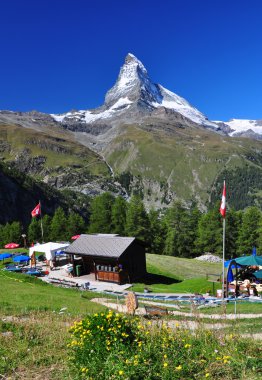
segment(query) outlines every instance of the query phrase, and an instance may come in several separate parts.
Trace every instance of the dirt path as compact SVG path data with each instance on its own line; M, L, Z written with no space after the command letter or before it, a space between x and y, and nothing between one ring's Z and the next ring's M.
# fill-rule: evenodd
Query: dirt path
M199 320L191 321L193 320L184 321L172 319L173 320L165 320L165 322L169 327L173 329L178 328L186 328L191 330L195 330L201 326L206 329L215 330L223 329L227 327L230 327L230 323L222 322L215 322L218 320L224 320L226 319L231 320L235 320L235 314L219 315L210 315L201 313L197 313L196 319L207 318L212 320L212 323L204 323ZM127 313L127 309L125 305L119 303L109 302L109 300L104 298L95 298L90 301L94 302L99 303L109 308L123 313ZM254 318L262 318L262 314L237 314L237 318L247 319ZM177 311L170 311L169 313L175 316L194 317L193 313L188 313ZM262 333L249 334L242 334L243 337L256 339L262 340ZM144 307L137 307L135 314L138 315L145 315L145 311Z
M204 318L216 320L226 319L233 320L237 318L238 319L262 318L262 314L227 314L222 315L220 314L211 314L199 313L197 310L194 314L186 312L173 310L169 312L169 313L173 315L189 317L196 316L199 318ZM115 303L105 298L95 298L90 301L95 302L101 304L108 307L119 311L125 313L127 312L126 307L125 305L119 303ZM137 316L138 315L144 315L145 313L145 308L140 306L136 311ZM152 302L147 302L147 304L155 304Z

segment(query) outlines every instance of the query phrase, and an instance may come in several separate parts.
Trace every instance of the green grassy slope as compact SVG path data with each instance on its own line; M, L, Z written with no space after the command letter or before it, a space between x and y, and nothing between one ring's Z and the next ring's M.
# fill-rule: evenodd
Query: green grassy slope
M33 158L38 156L42 156L46 159L43 169L47 169L51 175L55 175L63 170L71 169L74 171L81 171L92 175L107 176L109 172L107 166L101 157L86 147L76 142L71 134L61 129L51 130L45 127L42 132L31 129L13 125L0 124L0 139L1 157L6 161L13 161L16 157L20 155L24 156L24 149L27 149L28 154Z
M84 297L82 297L83 294L78 290L72 289L60 288L44 283L39 279L23 275L6 272L2 270L0 274L1 290L0 309L1 314L13 315L23 313L44 311L49 312L59 312L62 308L66 308L64 312L71 315L79 315L83 316L87 313L92 313L106 309L102 306L89 301L90 299L95 297L95 294L90 292L85 292Z
M222 271L222 263L211 263L203 262L193 259L187 259L175 257L151 254L147 254L146 258L147 264L147 271L149 274L143 283L138 283L133 286L133 291L143 292L146 285L152 292L161 293L196 293L194 292L205 293L208 291L215 292L217 288L221 288L221 284L219 282L213 283L208 280L217 281Z
M135 125L124 126L121 130L121 134L116 137L106 149L105 156L117 174L128 172L135 176L142 177L141 184L145 193L149 193L151 197L159 197L158 189L154 192L152 183L145 184L146 180L153 180L157 183L168 185L178 198L188 200L193 198L200 199L202 204L208 202L210 194L215 191L217 180L227 169L227 177L239 167L245 176L245 170L251 167L255 169L258 174L262 176L262 142L242 138L229 138L204 129L191 127L179 128L171 126L167 129L164 124L158 128L145 129L141 126ZM250 190L257 198L262 189L261 181L257 188Z
M152 254L147 254L146 258L147 262L147 270L151 273L157 273L161 274L175 278L179 280L183 280L195 278L204 277L209 274L215 274L220 275L222 271L222 263L210 263L201 261L194 259L187 259L183 258L160 255Z

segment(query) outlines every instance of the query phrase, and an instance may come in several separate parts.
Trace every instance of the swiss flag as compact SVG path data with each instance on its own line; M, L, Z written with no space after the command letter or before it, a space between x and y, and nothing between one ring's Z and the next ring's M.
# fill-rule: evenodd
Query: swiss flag
M41 205L39 201L39 204L33 209L31 213L32 217L37 217L35 216L41 215Z
M226 215L226 185L224 180L224 185L223 190L221 203L220 208L220 213L224 219Z

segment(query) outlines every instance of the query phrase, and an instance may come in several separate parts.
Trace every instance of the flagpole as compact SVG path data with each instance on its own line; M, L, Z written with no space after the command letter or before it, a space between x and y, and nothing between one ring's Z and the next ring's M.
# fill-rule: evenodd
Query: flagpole
M42 209L40 200L39 199L40 211L40 222L41 226L42 240L42 244L43 242L43 235L44 237L43 231L42 216Z
M225 235L226 225L225 218L223 218L223 251L222 266L223 264L222 273L222 300L224 300L225 288Z
M222 270L222 301L224 301L225 295L225 235L226 225L225 221L226 217L226 183L224 179L224 181L223 190L221 203L220 208L220 214L222 215L223 219L223 247Z

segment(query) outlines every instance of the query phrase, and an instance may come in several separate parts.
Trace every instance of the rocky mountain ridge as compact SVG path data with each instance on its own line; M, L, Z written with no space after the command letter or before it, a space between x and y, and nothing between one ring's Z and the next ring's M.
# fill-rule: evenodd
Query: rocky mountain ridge
M207 205L225 173L236 180L235 170L239 170L250 175L257 171L260 175L262 168L261 138L262 134L261 121L245 121L213 122L181 97L159 85L152 82L143 64L133 54L128 54L122 67L115 85L107 92L103 106L90 110L75 110L59 115L53 114L49 115L34 111L25 113L8 111L0 111L0 151L3 160L7 160L24 172L38 176L56 188L69 188L92 195L107 190L127 196L133 191L140 193L148 207L154 206L158 208L165 207L177 198L187 203L196 201L203 210ZM257 203L260 198L260 185L255 181L250 181L253 187L249 196ZM9 136L12 129L21 136L19 144Z

